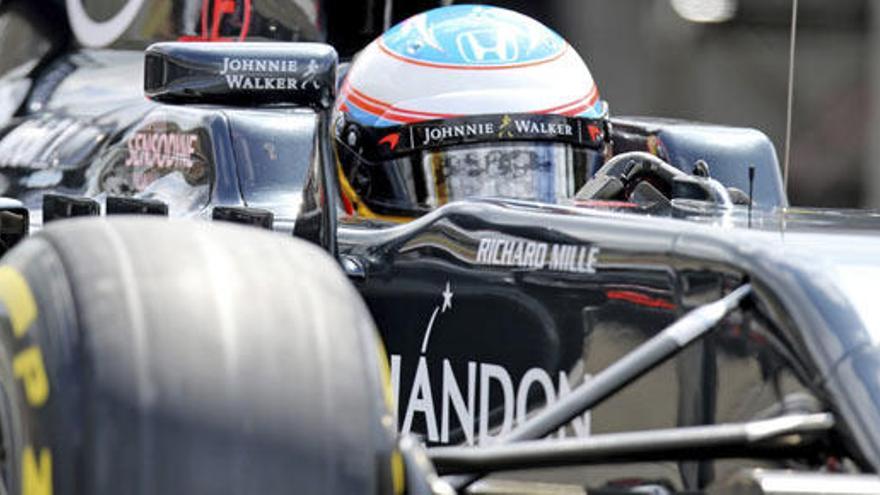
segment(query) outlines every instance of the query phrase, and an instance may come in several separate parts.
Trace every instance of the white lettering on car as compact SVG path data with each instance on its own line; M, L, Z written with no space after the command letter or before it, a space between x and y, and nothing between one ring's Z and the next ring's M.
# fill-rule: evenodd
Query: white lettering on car
M467 445L490 444L499 436L507 433L527 419L529 412L529 394L534 389L540 390L547 404L553 403L571 392L567 374L560 371L555 381L547 370L539 367L529 368L517 382L504 366L494 363L467 361L463 379L456 375L452 362L448 359L441 359L441 375L438 404L432 386L431 365L425 354L438 316L453 308L451 283L447 282L441 294L442 299L433 310L425 330L421 349L409 389L401 396L402 355L396 354L390 355L391 383L395 406L395 415L401 410L403 418L394 417L402 433L410 433L417 421L425 426L426 441L433 443L448 443L459 440L451 438L451 432L459 428ZM570 431L576 436L587 436L590 431L590 413L586 412L572 421L567 428L559 429L558 436L563 437ZM536 245L530 251L546 253L547 249ZM484 259L491 248L480 245ZM522 248L526 253L530 250L527 246Z
M419 356L411 387L402 396L398 386L401 382L402 358L399 354L390 355L394 402L402 406L403 421L397 423L402 433L411 433L416 419L420 418L425 426L426 441L434 443L449 443L451 439L450 432L460 427L466 445L489 444L498 436L507 433L526 420L530 411L528 402L529 394L534 387L543 392L547 404L553 403L570 393L571 388L567 374L560 371L554 380L546 370L536 367L528 369L519 381L515 382L508 370L501 365L468 361L466 371L461 379L455 373L451 362L447 359L441 360L442 372L439 404L435 404L435 397L431 388L432 378L427 357ZM590 412L586 412L569 423L570 430L562 429L556 434L561 437L571 434L575 436L588 436L590 431ZM494 412L501 421L497 424L489 424ZM493 393L500 394L501 401L492 402Z
M187 169L192 167L198 141L198 135L194 133L178 132L166 132L138 131L128 139L127 144L128 156L125 162L125 166L133 167L182 168Z
M590 274L595 272L599 248L595 246L551 243L508 239L481 238L478 245L475 260L475 264L492 266L537 269L543 269L554 271Z
M229 89L240 89L264 91L271 90L301 90L309 88L319 89L320 85L316 79L319 74L320 65L313 59L306 63L304 72L299 74L300 65L297 60L273 59L259 59L224 57L220 74L224 76Z

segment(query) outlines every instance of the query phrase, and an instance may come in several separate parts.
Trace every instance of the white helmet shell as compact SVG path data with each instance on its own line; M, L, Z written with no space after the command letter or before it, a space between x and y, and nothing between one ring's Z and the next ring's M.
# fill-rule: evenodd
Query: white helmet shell
M531 18L509 10L490 6L458 5L435 9L415 16L395 26L363 50L352 65L339 95L337 108L362 125L380 127L473 115L508 113L554 114L592 118L606 117L607 108L585 63L573 48L555 32Z

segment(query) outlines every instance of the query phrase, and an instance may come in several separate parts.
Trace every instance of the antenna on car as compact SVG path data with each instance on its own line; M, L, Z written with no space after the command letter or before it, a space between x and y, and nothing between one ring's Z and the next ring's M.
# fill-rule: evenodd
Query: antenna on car
M755 173L755 166L753 165L749 165L748 174L748 183L749 187L748 192L748 228L751 228L753 197L753 189Z
M385 0L384 4L383 15L383 32L388 31L392 25L393 11L393 0Z
M796 35L798 4L798 0L792 0L792 10L789 59L788 84L786 128L784 155L784 167L783 171L784 191L787 197L790 160L791 132L792 122L793 96Z

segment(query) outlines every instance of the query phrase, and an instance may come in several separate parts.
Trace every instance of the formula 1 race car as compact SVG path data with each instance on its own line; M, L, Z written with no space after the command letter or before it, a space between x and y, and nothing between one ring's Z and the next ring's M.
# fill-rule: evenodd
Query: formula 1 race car
M153 44L146 52L81 50L58 57L36 71L22 106L0 131L0 239L5 253L0 263L0 428L2 485L6 493L585 493L880 493L880 352L876 339L880 322L869 285L880 269L877 217L869 212L789 209L772 144L760 131L649 118L613 118L601 138L614 143L614 150L571 199L555 203L498 198L470 198L451 202L404 224L377 218L348 218L331 138L333 105L345 70L332 46L318 43L170 43ZM430 137L430 125L452 136L459 121L438 119L420 128ZM497 129L518 117L498 114Z

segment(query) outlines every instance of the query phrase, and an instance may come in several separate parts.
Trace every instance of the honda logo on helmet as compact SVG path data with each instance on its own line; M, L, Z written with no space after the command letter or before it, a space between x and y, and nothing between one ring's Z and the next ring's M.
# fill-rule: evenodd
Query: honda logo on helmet
M520 55L515 33L508 31L487 29L466 32L458 35L456 39L456 43L460 54L465 61L470 63L499 62L503 63L515 61Z

